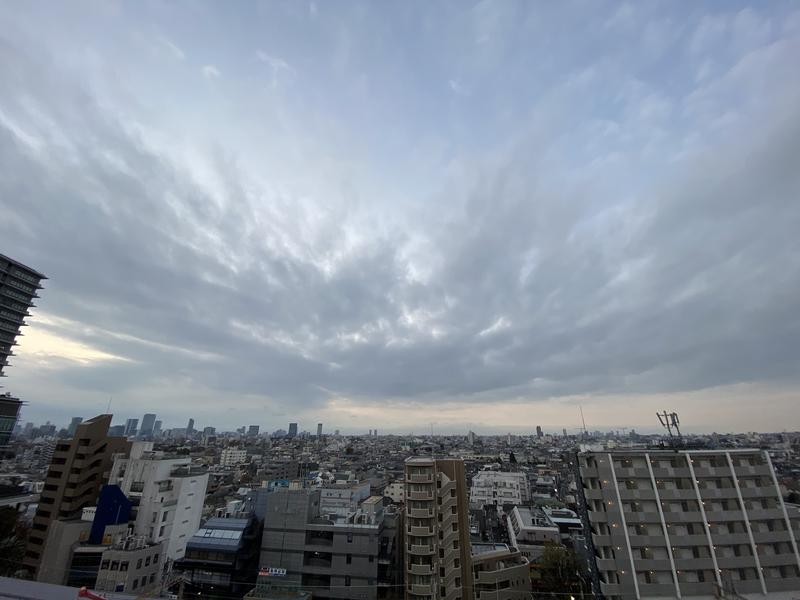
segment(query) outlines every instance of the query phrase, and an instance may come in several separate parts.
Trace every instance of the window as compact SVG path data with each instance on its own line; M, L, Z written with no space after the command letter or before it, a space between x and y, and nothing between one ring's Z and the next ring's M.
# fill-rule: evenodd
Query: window
M374 555L369 555L369 563L373 563L374 561Z
M134 579L132 584L132 588L133 590L137 589L138 585L138 580Z
M119 562L117 561L112 561L111 564L110 570L115 571L119 570Z
M155 579L155 573L152 573L149 578L149 583L153 583Z
M143 576L141 579L141 584L142 586L146 585L147 581L147 576Z
M142 568L143 560L142 558L139 558L136 566L137 570Z
M161 523L162 521L162 523L166 521L167 520L168 512L169 511L165 511L162 515Z
M110 560L106 559L102 561L101 566L101 570L109 570Z
M155 554L153 557L153 563L156 564L158 563L159 558L159 554ZM149 564L149 556L147 560L148 561L147 564Z
M145 559L145 566L149 566L151 562L151 560L150 556L147 556Z
M346 564L352 564L352 554L347 554L346 557Z
M345 578L345 586L350 586L351 584L351 577L348 575L346 575Z
M353 541L353 534L352 532L348 532L347 535L347 543L352 543Z
M120 564L120 571L128 571L129 563L128 561L122 561Z
M159 532L159 537L163 537L165 533L165 526L161 526Z

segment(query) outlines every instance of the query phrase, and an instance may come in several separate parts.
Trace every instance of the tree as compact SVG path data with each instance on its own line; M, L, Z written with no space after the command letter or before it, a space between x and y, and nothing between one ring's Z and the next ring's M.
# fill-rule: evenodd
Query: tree
M538 579L538 591L545 594L559 594L570 593L581 594L589 590L579 572L579 562L574 551L561 545L553 543L547 543L541 556L536 563L540 577Z

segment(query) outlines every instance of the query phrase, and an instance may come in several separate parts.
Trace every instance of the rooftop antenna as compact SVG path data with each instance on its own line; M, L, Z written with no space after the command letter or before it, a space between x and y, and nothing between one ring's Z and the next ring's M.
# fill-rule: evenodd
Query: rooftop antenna
M107 406L106 414L110 414L110 410L113 397L109 397L109 400Z
M668 413L666 410L662 413L657 413L657 416L661 424L666 430L669 437L670 445L675 446L680 446L683 442L682 435L679 428L679 418L676 412Z

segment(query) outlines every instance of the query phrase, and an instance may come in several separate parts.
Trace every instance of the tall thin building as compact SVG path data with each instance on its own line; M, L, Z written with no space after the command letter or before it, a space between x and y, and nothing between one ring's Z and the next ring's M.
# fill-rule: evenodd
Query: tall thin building
M472 584L471 548L469 534L469 515L466 478L463 460L456 459L439 459L416 457L405 460L405 492L407 513L405 545L406 563L406 600L469 600L473 599Z
M296 423L289 423L289 427L287 436L291 438L296 437L298 432L298 424Z
M153 431L156 419L156 414L148 413L143 416L139 433L140 437L150 437L153 435Z
M9 364L9 357L14 355L12 349L17 343L17 337L22 335L19 329L26 325L25 318L30 316L29 309L35 306L32 301L38 297L37 291L43 287L39 284L47 278L42 274L0 253L0 378L5 376L4 370ZM16 424L22 403L19 399L8 393L0 394L0 446L6 445Z
M317 438L321 438L322 436L323 429L323 425L322 423L318 423L317 428Z
M101 488L106 483L113 461L113 454L129 452L130 444L123 438L108 437L108 431L113 415L103 414L77 425L74 438L60 441L56 445L30 532L23 564L36 575L47 543L49 527L54 521L80 518L84 507L95 505Z
M186 430L186 435L191 435L194 431L194 426L195 422L193 418L189 418Z
M579 453L577 462L580 476L579 492L583 514L589 531L594 561L594 589L610 600L623 600L656 597L683 598L778 594L783 597L800 590L800 553L798 549L800 518L788 512L768 452L759 450L652 450Z
M542 426L537 425L536 428L536 432L537 438L542 438L543 436L543 431L541 427Z
M138 419L134 418L130 418L126 420L125 431L125 436L136 436L138 429Z
M67 428L67 435L70 437L74 436L77 426L83 421L83 417L73 417L70 422Z

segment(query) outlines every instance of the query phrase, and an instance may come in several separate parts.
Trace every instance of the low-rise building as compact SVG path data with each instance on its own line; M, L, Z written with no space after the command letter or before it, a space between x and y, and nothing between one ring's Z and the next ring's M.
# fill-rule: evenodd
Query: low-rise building
M517 549L504 544L472 544L472 563L474 600L516 600L527 597L531 592L529 562Z
M509 515L507 522L507 526L510 545L519 549L522 555L526 557L529 562L535 562L543 554L545 545L550 543L559 544L561 539L559 529L546 514L542 509L515 506Z
M486 505L502 506L504 504L513 504L518 505L528 502L530 497L526 473L518 472L505 472L490 470L484 470L477 473L473 478L470 490L470 508L479 509Z

